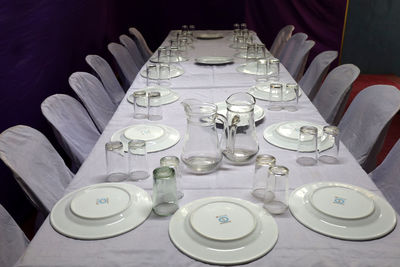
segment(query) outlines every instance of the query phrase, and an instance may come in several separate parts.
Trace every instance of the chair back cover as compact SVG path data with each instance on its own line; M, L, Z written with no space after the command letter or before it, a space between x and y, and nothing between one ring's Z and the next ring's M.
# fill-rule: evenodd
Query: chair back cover
M131 85L139 71L139 69L136 65L127 49L122 45L120 44L115 43L111 43L108 45L108 49L111 53L115 59L126 81Z
M86 110L79 101L70 96L62 94L55 94L45 99L41 105L41 110L43 114L52 126L58 140L60 144L69 156L73 164L72 171L76 171L87 157L91 151L100 136L100 134Z
M288 69L294 79L298 82L302 77L304 73L304 71L308 58L310 50L312 49L315 44L315 42L311 40L306 40L300 47L298 51L294 56Z
M99 80L94 76L88 73L84 72L74 72L69 78L69 83L71 87L81 100L95 123L100 132L102 132L113 115L117 107L112 101L108 95L105 89Z
M352 64L345 64L337 67L330 72L327 76L313 100L313 103L327 123L337 125L337 119L342 114L338 111L342 109L341 106L346 104L345 98L346 99L353 83L359 75L360 71L358 67Z
M141 69L145 62L143 58L139 49L134 41L128 36L123 34L119 38L121 43L126 47L130 54L136 65L139 70Z
M104 86L108 94L115 105L119 105L119 104L124 97L125 93L123 89L117 79L113 71L107 61L101 57L97 55L89 55L85 57L86 61L97 74Z
M153 53L148 46L143 36L135 27L131 27L130 29L129 27L129 33L134 36L134 41L135 41L139 49L140 50L144 61L146 62L150 57Z
M272 44L269 52L275 57L278 58L283 48L286 43L290 38L295 27L292 25L287 25L280 30L276 36Z
M0 266L5 267L9 267L13 266L24 252L29 243L29 241L21 229L4 207L0 203L0 231L1 235L0 242Z
M400 92L396 87L388 85L375 85L366 88L359 93L353 100L343 117L338 126L341 132L341 140L357 160L362 167L367 171L366 165L369 161L369 157L376 157L377 150L374 154L371 154L372 148L379 138L385 138L380 135L382 131L400 109Z
M284 45L281 52L278 56L277 58L279 59L282 64L286 66L291 59L292 55L294 55L302 44L307 40L308 36L307 34L303 33L297 33L293 35L292 35L290 39Z
M382 192L386 198L388 200L398 213L400 213L400 174L400 138L393 147L382 163L378 166L369 174L372 179L377 186Z
M310 100L312 100L320 87L321 87L322 82L326 75L329 69L330 64L337 58L338 52L336 51L325 51L316 56L311 63L308 68L304 75L299 82L299 86L300 86L304 93L306 93Z
M5 130L0 136L0 157L3 161L13 172L17 181L36 207L44 214L48 214L56 202L63 196L65 189L69 184L73 177L72 173L65 164L64 161L45 136L37 130L28 126L18 125Z

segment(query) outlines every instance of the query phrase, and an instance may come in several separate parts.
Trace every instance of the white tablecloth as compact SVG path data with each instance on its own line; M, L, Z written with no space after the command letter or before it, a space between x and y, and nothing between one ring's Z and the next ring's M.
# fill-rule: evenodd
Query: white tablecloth
M57 233L51 226L47 218L17 265L22 266L197 266L205 264L190 258L179 251L171 242L168 235L168 226L170 217L158 217L152 213L144 223L132 231L113 238L93 241L74 240ZM285 215L275 216L279 231L279 238L275 247L263 257L249 264L251 266L398 266L400 262L400 232L397 227L391 234L377 240L360 242L339 240L322 235L310 230L299 223L288 211ZM173 89L179 93L181 99L163 107L163 120L157 122L176 128L183 138L186 128L186 119L180 100L187 98L196 98L209 102L223 101L234 92L245 91L254 84L254 76L237 73L236 68L243 60L235 58L235 64L220 66L201 66L194 64L194 57L215 55L231 56L237 52L229 47L231 34L224 31L225 38L214 40L196 40L192 45L196 48L189 52L190 60L181 64L185 71L183 75L171 80ZM345 147L341 146L339 165L328 165L320 163L316 166L308 167L300 167L295 161L296 153L276 147L266 142L261 134L268 125L286 120L305 120L325 124L323 119L305 95L299 100L299 110L295 112L281 111L277 112L267 111L264 120L257 127L260 152L275 155L278 164L287 166L290 170L290 190L302 185L318 181L335 181L357 185L381 195L381 193ZM225 161L219 170L211 174L199 176L184 173L183 180L184 198L179 201L180 206L200 198L212 196L232 196L259 203L250 193L254 166L232 166ZM87 185L104 182L105 166L104 145L115 131L132 124L148 122L132 118L133 106L124 99L117 110L91 153L78 172L65 193L73 191ZM182 140L176 145L166 150L149 154L148 157L151 170L158 167L160 158L167 155L181 155ZM146 80L138 75L127 95L133 91L144 87ZM151 192L152 179L148 179L135 184ZM285 83L294 81L282 66L281 78ZM266 102L258 101L258 105L265 106Z

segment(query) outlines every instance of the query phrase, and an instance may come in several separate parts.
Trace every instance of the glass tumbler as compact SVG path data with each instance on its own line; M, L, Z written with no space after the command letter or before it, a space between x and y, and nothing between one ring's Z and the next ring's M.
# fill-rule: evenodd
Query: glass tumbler
M284 166L273 166L269 168L268 174L267 187L265 191L264 207L269 213L274 214L282 214L288 209L289 189L288 183L289 169Z
M182 190L182 174L181 170L180 161L178 157L174 156L165 156L160 159L160 166L166 166L174 169L175 170L175 174L177 187L177 195L178 199L181 199L184 195L183 191Z
M275 82L279 81L280 75L280 63L279 59L274 58L270 58L268 62L268 70L269 80L273 82Z
M287 83L284 95L285 95L291 98L293 96L294 98L286 103L284 109L291 112L294 112L298 110L299 91L299 87L298 84L294 83Z
M142 180L147 178L150 176L149 171L147 159L146 142L143 140L132 140L128 142L129 162L129 172L130 180Z
M256 158L254 174L253 178L252 195L257 198L260 199L264 199L267 186L267 181L269 168L273 166L275 166L276 160L274 156L265 154L261 154L256 157Z
M162 109L161 96L160 92L149 92L148 95L148 105L147 103L148 113L147 118L152 121L161 120L162 118Z
M283 85L279 83L271 83L268 95L269 95L268 100L268 105L267 109L273 111L279 111L283 109Z
M332 147L328 149L323 151L319 150L319 161L329 164L336 164L338 163L338 159L339 149L340 140L339 136L340 132L338 127L329 125L330 126L324 126L323 129L323 134L320 141L329 142L329 141L333 142L333 146Z
M158 63L169 63L170 61L170 51L168 47L162 46L163 47L159 47L157 51L158 61Z
M131 95L133 96L134 106L133 104L134 109L134 113L133 117L136 119L143 119L147 118L147 95L146 91L136 91Z
M256 83L255 87L259 90L267 92L269 91L269 85L267 77L267 60L265 59L258 59L257 62L256 79Z
M298 143L297 154L297 158L296 162L301 165L305 166L309 166L316 165L318 157L318 149L317 145L318 139L318 129L313 126L303 126L300 127Z
M124 151L122 142L118 141L112 141L114 142L109 142L105 144L106 164L107 177L107 181L112 182L118 182L126 180L128 177L128 155Z
M177 190L176 185L175 172L173 168L163 166L158 168L154 169L153 174L153 191L152 196L153 206L153 210L157 215L162 216L168 216L173 214L179 208L177 200Z
M158 68L156 64L147 64L146 67L146 86L148 87L157 86L158 84L158 79L159 75L158 72Z
M248 64L252 62L255 62L256 60L256 45L254 44L247 44L246 57L246 64Z
M158 85L161 87L168 88L171 86L170 81L170 73L171 65L168 63L159 63L158 66L158 74L159 72L158 79Z

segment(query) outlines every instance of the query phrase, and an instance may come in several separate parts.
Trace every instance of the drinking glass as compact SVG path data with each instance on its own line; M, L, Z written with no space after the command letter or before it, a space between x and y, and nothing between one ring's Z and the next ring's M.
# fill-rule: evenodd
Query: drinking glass
M242 30L246 30L247 28L247 24L245 23L241 23L240 26L241 31Z
M158 84L158 68L156 64L147 64L146 67L146 86L148 87L157 86Z
M294 99L293 99L289 101L285 102L285 106L284 109L288 111L293 112L298 110L299 91L299 87L298 84L294 83L287 83L286 85L286 89L284 95L294 95Z
M236 30L240 30L240 24L238 23L234 23L233 25L233 29Z
M267 185L264 196L264 207L269 213L274 214L281 214L285 212L288 208L289 190L288 182L289 170L286 166L280 166L276 165L269 168L268 175Z
M279 83L271 83L268 95L269 95L268 100L268 105L267 109L273 111L279 111L283 109L282 103L283 101L283 85Z
M255 44L256 48L256 58L259 59L265 59L266 57L266 49L264 44Z
M106 167L107 175L107 180L110 182L118 182L126 180L128 177L128 155L124 151L122 142L118 141L110 142L105 144Z
M279 81L280 75L280 64L279 59L274 58L270 58L268 62L268 70L269 80L272 81Z
M268 172L270 167L275 166L276 160L274 156L265 154L261 154L256 157L255 168L253 178L252 195L257 198L262 199L266 198L265 197L265 192L267 185Z
M153 174L153 191L152 196L153 206L153 210L157 215L162 216L168 216L174 213L179 208L178 204L176 183L175 172L173 168L163 166L158 168L154 169Z
M323 135L320 140L328 141L328 140L333 142L333 146L332 147L328 149L323 151L319 150L319 160L324 163L331 164L337 164L338 162L338 157L340 140L339 136L340 132L338 127L329 125L330 126L324 126L323 129Z
M148 94L148 105L147 103L148 110L148 114L147 118L152 121L161 120L162 118L162 109L161 96L160 92L151 92L149 93Z
M297 158L296 162L301 165L306 166L311 166L317 164L318 154L317 141L318 143L318 129L313 126L304 126L300 127L298 143L297 154Z
M158 69L158 84L160 87L164 87L168 88L171 86L170 79L171 74L170 76L171 65L168 63L160 63L157 65Z
M267 92L269 91L269 87L267 75L267 71L268 67L267 60L263 58L264 59L258 59L257 62L256 81L256 87L259 91L260 90Z
M170 49L167 47L161 46L163 47L158 48L157 52L158 54L158 63L169 63L170 61Z
M176 182L177 188L177 198L180 199L184 196L184 194L182 190L182 175L180 161L178 157L174 156L165 156L160 159L160 166L166 166L174 169L175 171Z
M147 159L146 142L143 140L132 140L128 142L129 162L129 172L130 180L142 180L147 178L150 176L149 171Z
M256 61L256 45L254 44L247 44L246 57L246 64L250 64L248 63L252 62Z
M134 107L134 113L133 117L136 119L143 119L147 118L147 104L146 106L147 100L147 95L146 91L136 91L131 95L133 95Z

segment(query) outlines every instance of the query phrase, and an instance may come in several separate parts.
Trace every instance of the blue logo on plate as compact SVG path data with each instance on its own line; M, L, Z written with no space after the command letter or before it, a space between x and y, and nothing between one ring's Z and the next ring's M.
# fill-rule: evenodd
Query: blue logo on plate
M109 203L109 199L107 198L100 198L96 200L96 205L107 204Z
M229 223L231 222L228 216L226 215L219 215L221 216L216 216L216 217L220 223L221 224Z
M334 204L338 204L343 205L345 204L345 199L340 197L335 196L335 198L333 202Z

